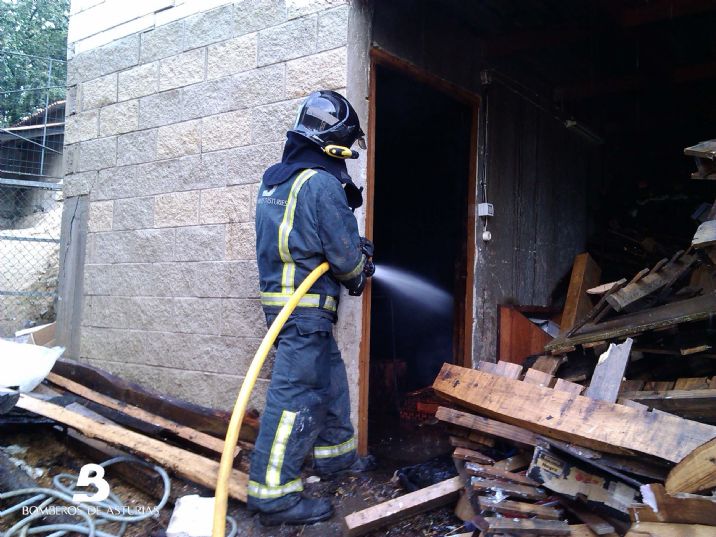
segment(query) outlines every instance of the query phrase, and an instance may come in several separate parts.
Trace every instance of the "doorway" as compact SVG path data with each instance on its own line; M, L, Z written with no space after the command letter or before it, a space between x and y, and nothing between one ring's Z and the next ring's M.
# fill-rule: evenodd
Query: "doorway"
M369 341L362 353L367 353L369 376L367 432L373 448L388 436L395 441L401 428L407 435L430 410L430 386L444 362L470 364L472 270L474 247L474 183L477 103L473 95L466 101L464 94L396 60L374 55L372 112L373 176L369 215L376 252L377 271L370 290Z

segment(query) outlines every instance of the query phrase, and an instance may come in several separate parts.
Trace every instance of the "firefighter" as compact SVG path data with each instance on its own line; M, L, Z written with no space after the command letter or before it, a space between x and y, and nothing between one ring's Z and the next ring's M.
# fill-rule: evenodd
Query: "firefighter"
M359 236L357 223L352 211L362 204L362 194L348 175L344 159L359 156L351 147L356 141L365 149L364 137L356 113L346 98L333 91L319 91L311 94L301 106L293 129L288 132L281 162L267 169L260 184L256 205L256 244L262 306L269 326L281 308L308 274L325 260L331 269L319 279L302 299L278 336L275 360L259 434L252 454L248 492L248 508L259 512L262 525L307 524L329 519L334 511L329 499L304 497L300 471L307 455L312 454L315 471L322 476L369 469L373 459L357 457L354 432L350 419L350 399L345 367L331 330L336 319L341 283L352 296L359 296L375 269L372 262L373 244Z

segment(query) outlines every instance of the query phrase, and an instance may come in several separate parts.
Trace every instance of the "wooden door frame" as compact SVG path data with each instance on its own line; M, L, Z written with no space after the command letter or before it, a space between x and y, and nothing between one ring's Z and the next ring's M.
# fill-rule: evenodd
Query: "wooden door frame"
M369 101L367 139L368 145L365 220L365 236L373 239L374 203L376 105L376 65L393 69L436 89L465 104L470 108L472 116L471 125L467 211L465 304L464 308L462 338L458 343L462 348L462 366L472 367L472 344L475 258L476 248L475 236L476 224L476 195L478 116L480 99L478 95L431 73L410 62L389 53L377 47L373 47L370 51L369 84ZM358 451L362 456L368 453L368 403L369 393L371 302L372 290L370 280L362 297L362 321L359 360Z

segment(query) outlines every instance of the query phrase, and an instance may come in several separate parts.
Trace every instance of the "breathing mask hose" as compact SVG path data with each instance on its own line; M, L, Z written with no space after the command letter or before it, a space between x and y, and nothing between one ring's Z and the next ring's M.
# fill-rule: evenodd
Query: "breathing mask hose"
M323 262L308 275L281 310L269 329L255 355L240 389L228 427L220 464L215 494L212 537L225 537L228 496L228 487L233 464L234 453L238 440L239 433L249 399L259 373L269 352L282 328L300 300L320 277L329 270L328 262Z

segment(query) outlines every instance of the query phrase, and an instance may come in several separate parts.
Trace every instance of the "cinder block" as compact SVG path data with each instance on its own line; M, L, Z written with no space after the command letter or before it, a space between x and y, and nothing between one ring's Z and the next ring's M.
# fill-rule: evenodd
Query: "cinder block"
M182 95L181 90L171 90L144 97L139 100L139 128L143 129L165 125L180 121L182 116Z
M180 333L207 334L212 334L219 335L221 332L222 320L222 299L216 298L177 298L175 301L175 321L176 331Z
M116 137L107 137L81 142L78 144L80 153L78 171L97 170L112 167L116 165Z
M286 67L286 93L289 98L304 96L317 89L334 89L346 87L347 67L347 49L343 47L333 50L287 62Z
M159 62L153 62L135 67L118 73L118 101L137 98L152 94L157 92L159 88Z
M157 146L157 158L162 159L173 158L187 155L200 153L202 145L202 124L201 120L193 120L161 127L159 128Z
M255 68L257 65L257 33L249 34L208 46L207 59L207 78L210 79L222 77L234 74Z
M91 300L90 307L91 326L98 327L140 330L170 330L174 324L174 302L172 298L142 297L93 296Z
M69 145L65 145L62 156L63 174L66 175L77 173L79 170L80 144L78 143Z
M225 225L203 225L201 226L196 226L177 228L176 233L175 260L180 261L218 261L224 259L224 246Z
M252 189L251 185L241 185L239 186L223 187L201 191L201 223L205 224L239 222L246 222L252 219L250 212Z
M202 164L205 176L205 181L210 183L222 181L228 185L238 184L259 183L266 168L280 160L282 149L282 143L269 143L201 154Z
M145 229L145 230L123 231L113 231L94 235L94 251L89 263L149 263L173 260L175 229Z
M153 194L191 190L225 185L225 178L220 178L219 185L206 178L200 163L200 158L197 154L175 159L160 161L139 165L138 175L141 180L137 185L146 194Z
M98 200L113 199L137 196L142 193L133 191L139 187L138 174L138 166L134 165L104 169L100 171L97 179L91 192L91 200Z
M242 0L234 3L234 30L236 35L244 35L248 33L253 32L281 24L286 20L286 4L285 0Z
M239 108L242 105L236 101L233 96L237 82L231 77L226 77L192 85L183 88L183 103L182 119L192 119L204 117Z
M67 81L68 85L72 85L91 80L96 78L102 75L101 65L99 61L99 49L93 50L76 55L69 60L67 66Z
M235 105L231 108L238 108L262 105L280 101L285 99L285 67L282 63L273 65L241 73L230 78L233 83L230 95Z
M138 100L131 100L107 106L101 109L100 114L100 136L106 136L125 133L138 129L139 113L139 104Z
M256 258L256 243L255 222L242 223L229 224L227 228L226 241L226 260L251 260Z
M182 262L173 264L177 269L177 274L173 275L172 286L174 296L195 297L223 297L229 295L229 281L230 263L222 262Z
M260 31L258 35L258 65L267 65L312 54L316 50L317 32L317 16L311 16L302 18Z
M119 230L145 229L154 227L154 198L150 196L146 197L119 199L114 201L114 207L113 230Z
M200 195L199 191L189 191L185 192L173 192L156 196L154 208L154 221L155 227L171 227L198 224L199 220L199 203Z
M318 13L318 24L317 51L323 51L347 45L348 29L348 24L350 12L350 5L345 5L332 9Z
M141 34L141 62L145 63L180 53L184 50L186 31L185 20L178 21L166 24L149 31Z
M98 171L87 171L89 172L75 173L70 175L66 175L64 179L63 190L63 196L66 198L89 194L97 180L98 175Z
M139 61L139 49L140 39L139 34L135 34L116 40L109 44L97 49L97 60L99 63L100 71L102 75L116 72L137 65Z
M85 273L84 290L86 295L139 296L173 296L174 291L173 282L177 281L178 268L176 263L130 263L128 264L93 264L85 265Z
M203 152L213 151L223 149L243 146L251 143L251 133L250 112L247 110L239 110L231 112L224 113L202 118L202 133L201 148Z
M202 48L193 50L169 57L160 61L160 81L159 85L160 91L171 89L204 81L206 53L206 49Z
M91 202L90 205L88 228L89 232L96 232L109 231L112 229L113 215L113 201L101 201L97 202Z
M296 99L254 108L251 113L251 141L254 143L276 142L285 140L287 130L291 129L294 125L297 113L302 101L301 99Z
M221 334L230 336L251 337L262 338L266 332L266 321L259 299L223 299L223 324Z
M259 298L259 280L257 264L255 260L249 260L247 261L238 261L229 264L228 282L229 286L228 292L222 296L234 298Z
M233 5L226 5L212 10L203 12L185 19L187 28L185 49L191 49L224 40L228 39L234 36L233 23Z
M152 161L157 158L157 129L149 129L130 133L118 136L117 143L117 165L122 166Z
M303 16L320 11L324 11L346 4L347 0L286 0L288 18L291 19Z
M65 120L64 143L69 145L81 141L97 138L99 130L99 123L98 119L99 115L97 110L90 111L72 115L68 115Z
M100 77L81 84L82 106L83 111L89 110L117 102L117 93L118 89L117 74L115 73L109 75Z

